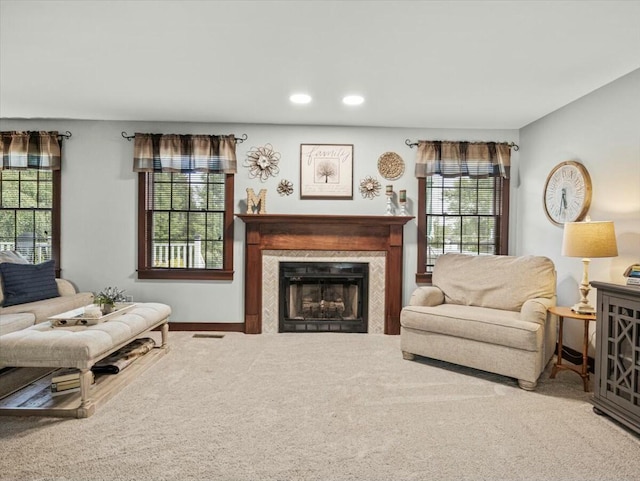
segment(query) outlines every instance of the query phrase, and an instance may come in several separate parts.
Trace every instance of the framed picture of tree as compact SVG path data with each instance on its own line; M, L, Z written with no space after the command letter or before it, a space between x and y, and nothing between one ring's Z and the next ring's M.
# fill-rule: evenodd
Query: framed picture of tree
M300 199L353 199L353 159L354 149L353 144L301 144L300 151Z

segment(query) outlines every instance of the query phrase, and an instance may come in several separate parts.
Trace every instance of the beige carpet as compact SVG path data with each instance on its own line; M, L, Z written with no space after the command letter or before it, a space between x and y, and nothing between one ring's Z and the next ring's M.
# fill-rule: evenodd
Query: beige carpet
M536 392L521 391L514 380L431 361L412 362L401 359L398 337L354 334L286 334L249 336L228 332L223 339L195 338L191 332L170 332L172 351L86 420L0 417L0 479L7 480L371 480L638 480L640 476L640 439L605 417L595 415L577 375L565 371L554 381L545 373Z

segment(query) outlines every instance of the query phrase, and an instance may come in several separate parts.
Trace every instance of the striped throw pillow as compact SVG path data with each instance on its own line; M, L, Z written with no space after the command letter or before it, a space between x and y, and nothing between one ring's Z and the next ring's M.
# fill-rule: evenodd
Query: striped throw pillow
M60 296L55 278L55 262L51 260L39 264L28 264L0 263L0 272L2 279L4 298L2 305L6 307Z

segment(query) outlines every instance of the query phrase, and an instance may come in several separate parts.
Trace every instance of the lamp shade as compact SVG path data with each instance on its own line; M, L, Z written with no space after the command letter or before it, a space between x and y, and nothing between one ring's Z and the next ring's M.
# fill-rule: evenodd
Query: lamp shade
M570 257L597 258L600 257L616 257L618 253L614 225L612 221L603 221L601 222L568 222L564 224L564 229L562 249L562 255Z

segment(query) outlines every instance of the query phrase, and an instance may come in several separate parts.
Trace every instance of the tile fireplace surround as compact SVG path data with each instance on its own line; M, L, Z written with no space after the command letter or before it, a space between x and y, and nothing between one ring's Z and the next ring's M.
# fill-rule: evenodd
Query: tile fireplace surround
M246 224L245 247L245 334L273 333L278 331L278 266L280 261L367 262L372 270L370 280L369 333L400 334L399 318L402 303L403 227L413 216L350 216L326 215L238 214Z

